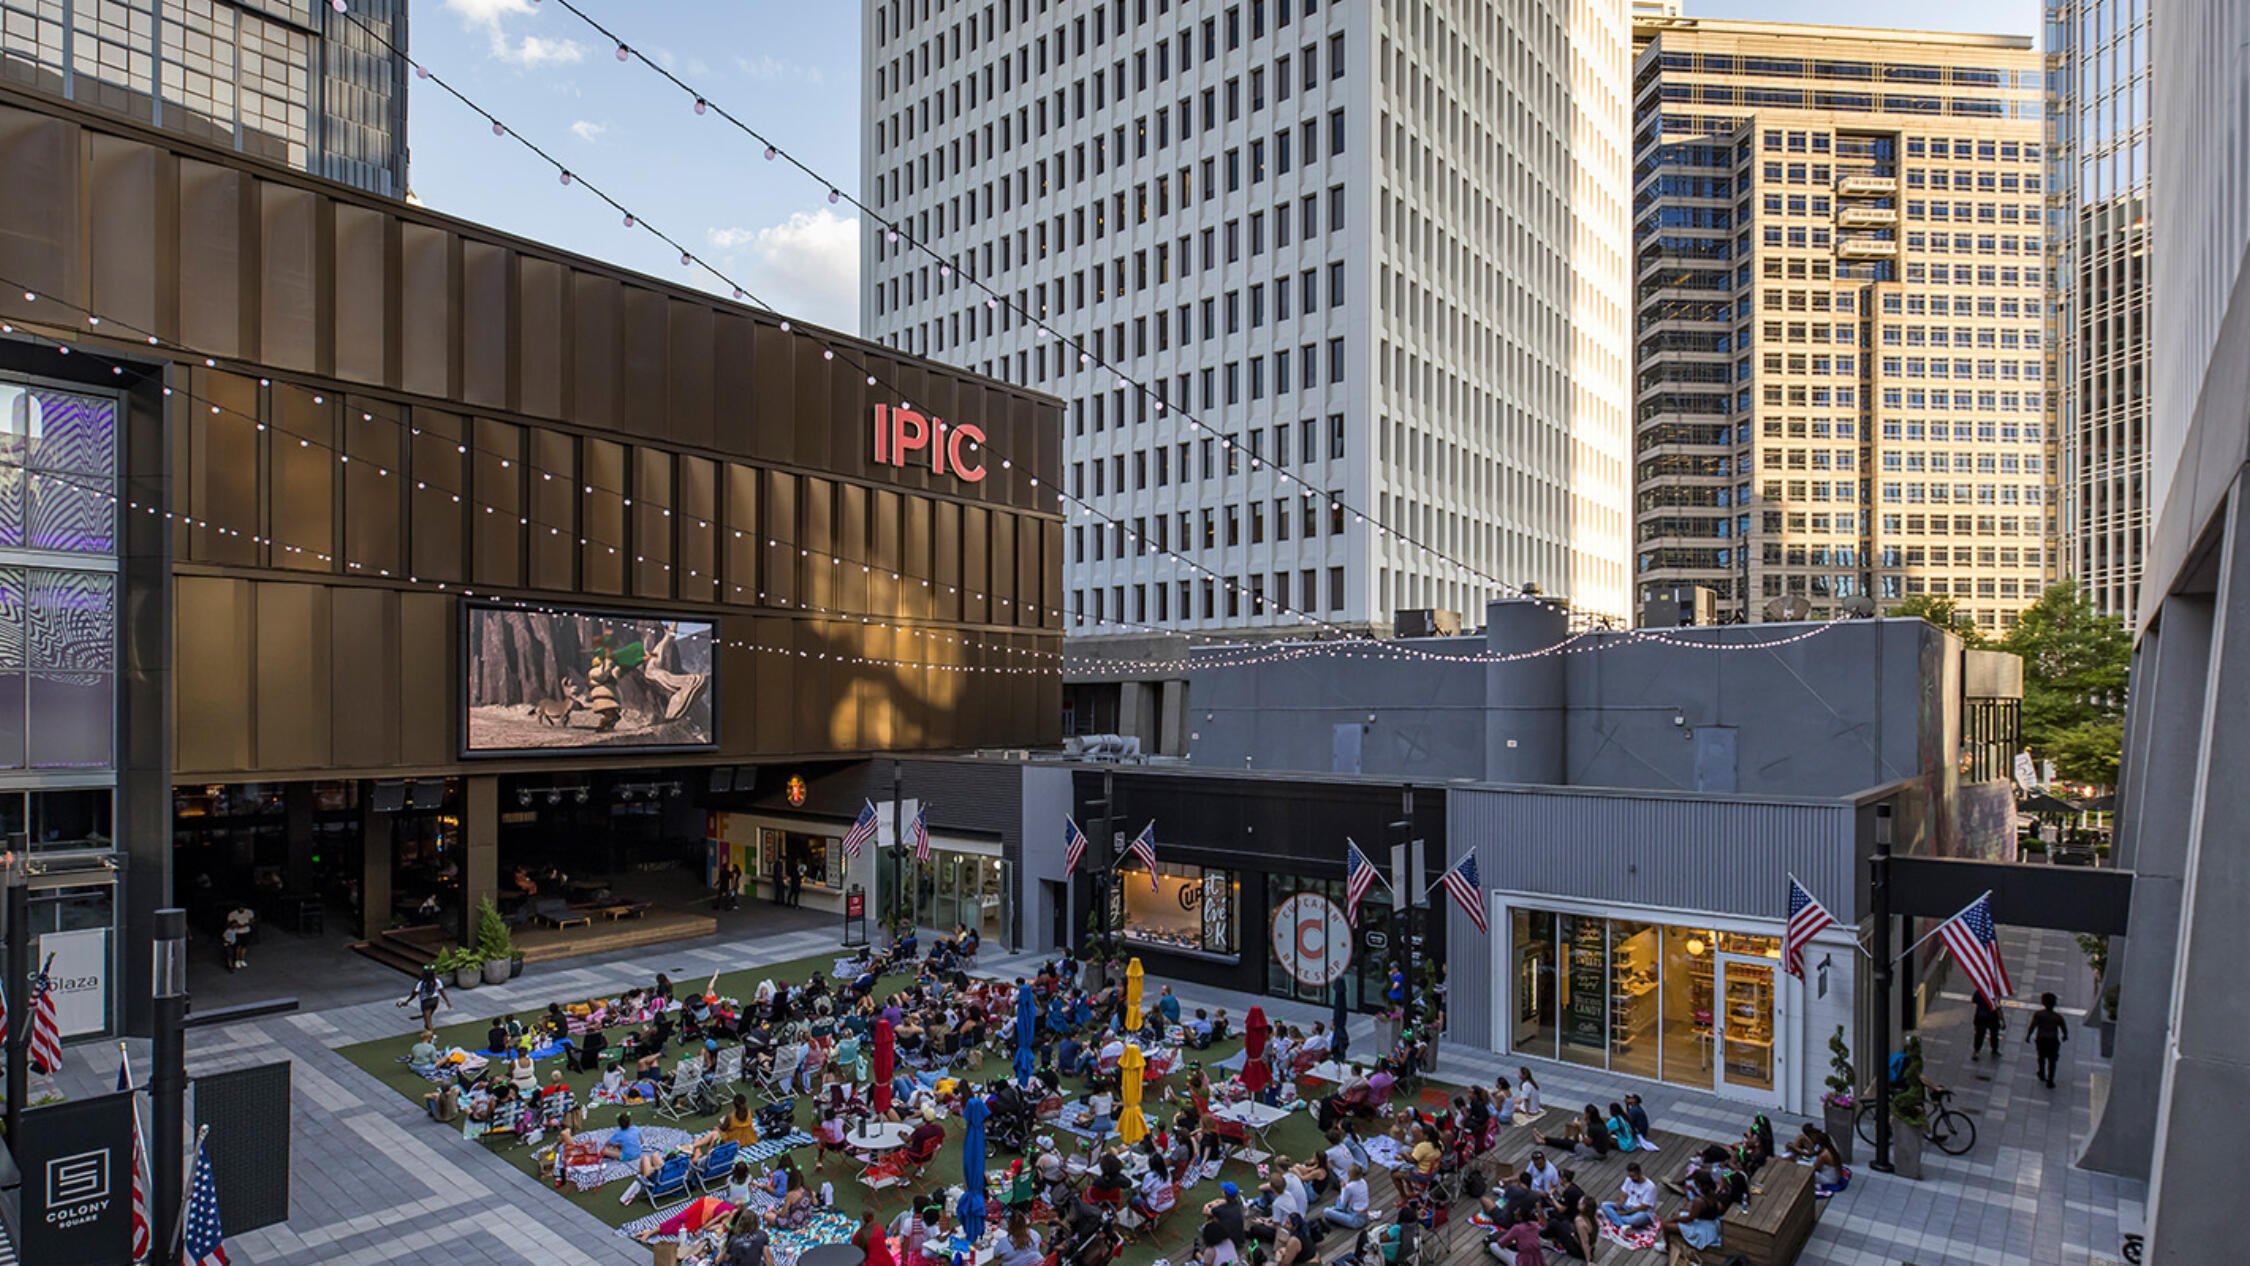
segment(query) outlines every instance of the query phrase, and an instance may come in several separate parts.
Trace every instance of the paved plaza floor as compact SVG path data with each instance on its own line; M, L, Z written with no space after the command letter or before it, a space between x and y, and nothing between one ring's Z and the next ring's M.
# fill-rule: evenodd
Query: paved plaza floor
M293 1217L287 1225L229 1236L227 1249L234 1263L427 1264L533 1261L549 1266L612 1263L646 1266L650 1254L459 1132L433 1127L413 1105L339 1055L338 1048L381 1038L406 1044L414 1017L394 1005L407 979L371 965L332 982L291 972L302 1011L192 1031L191 1073L290 1059L294 1064ZM2035 1080L2021 1010L2011 1011L2009 1056L1997 1066L1967 1059L1967 999L1941 994L1923 1032L1930 1077L1957 1089L1957 1104L1975 1113L1981 1138L1964 1158L1928 1154L1922 1182L1877 1175L1860 1163L1849 1191L1827 1203L1802 1260L1810 1266L2089 1266L2115 1262L2121 1229L2139 1229L2144 1185L2071 1168L2090 1128L2097 1078L2107 1073L2092 1032L2072 1032L2056 1091ZM451 1021L543 1008L547 1001L606 993L664 970L678 980L805 958L835 947L832 926L758 932L748 918L714 938L538 967L514 982L458 993ZM1609 1102L1630 1088L1642 1094L1657 1128L1732 1140L1753 1108L1749 1105L1566 1065L1530 1061L1550 1103ZM2005 948L2021 996L2054 988L2075 1017L2091 999L2084 961L2066 935L2008 933ZM62 1087L76 1096L103 1093L115 1085L115 1046L93 1042L68 1049ZM1296 1023L1327 1017L1321 1008L1174 984L1186 1005L1224 1005L1239 1014L1254 1002ZM1523 1061L1451 1046L1441 1059L1441 1078L1480 1082ZM1005 977L1034 963L988 953L984 971ZM1661 1256L1612 1248L1604 1263L1659 1263ZM136 1070L146 1075L146 1043L133 1043ZM1794 1134L1796 1120L1776 1118L1777 1133ZM1354 1045L1373 1040L1363 1018Z

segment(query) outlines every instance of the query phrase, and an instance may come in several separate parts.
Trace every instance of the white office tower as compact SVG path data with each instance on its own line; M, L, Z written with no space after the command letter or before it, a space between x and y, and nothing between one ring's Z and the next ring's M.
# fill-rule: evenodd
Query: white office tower
M1477 611L1503 587L1530 582L1595 614L1626 613L1629 516L1628 38L1627 0L1497 0L1436 5L1398 0L871 1L867 9L862 188L903 240L872 226L863 244L863 318L871 338L1057 394L1070 402L1064 477L1096 513L1074 515L1066 555L1073 633L1307 627L1306 619L1387 628L1398 609ZM969 278L987 282L1008 300L995 308ZM1182 552L1211 575L1157 554Z

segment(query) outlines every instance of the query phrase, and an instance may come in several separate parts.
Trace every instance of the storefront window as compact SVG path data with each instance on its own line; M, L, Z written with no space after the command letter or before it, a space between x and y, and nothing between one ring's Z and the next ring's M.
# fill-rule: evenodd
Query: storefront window
M1714 936L1708 929L1663 928L1662 1078L1678 1084L1708 1088L1712 1081L1713 1051L1712 1022L1715 981Z
M1770 1093L1775 1083L1776 979L1779 942L1775 937L1536 910L1512 910L1513 1002L1508 1040L1515 1051L1692 1087Z
M1659 1075L1659 994L1658 931L1655 925L1620 920L1611 922L1610 995L1611 1069L1653 1079Z
M1123 871L1115 876L1123 904L1122 934L1126 939L1158 947L1221 954L1234 954L1239 951L1235 929L1236 881L1232 871L1168 864L1158 866L1152 888L1147 870Z
M997 856L934 848L930 862L922 865L917 884L916 917L918 924L948 932L957 926L974 927L987 942L1005 943L1010 922L1008 865Z
M794 832L782 832L780 859L789 874L801 872L806 887L831 887L836 885L842 874L840 839Z

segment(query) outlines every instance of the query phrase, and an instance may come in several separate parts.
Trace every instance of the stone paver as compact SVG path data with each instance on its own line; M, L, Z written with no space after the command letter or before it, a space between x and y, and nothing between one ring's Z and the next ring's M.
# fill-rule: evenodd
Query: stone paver
M392 1004L406 987L400 976L395 996L368 1001L358 988L337 1005L199 1031L191 1035L191 1071L200 1073L288 1058L293 1061L296 1110L291 1143L296 1176L290 1224L229 1237L231 1261L392 1266L469 1261L534 1261L546 1266L645 1266L648 1251L616 1238L608 1227L453 1131L423 1128L411 1105L335 1053L338 1047L405 1034L413 1018ZM2050 1092L2033 1079L2021 1008L2012 1012L2009 1054L1998 1066L1967 1061L1967 999L1941 994L1923 1031L1928 1067L1976 1115L1981 1139L1965 1158L1928 1154L1921 1183L1874 1174L1861 1159L1851 1189L1827 1204L1802 1261L1809 1266L2105 1266L2115 1260L2121 1228L2138 1229L2145 1186L2070 1167L2089 1129L2097 1035L2077 1032L2065 1052L2060 1089ZM515 982L459 993L447 1022L479 1019L670 972L677 979L816 956L837 944L832 930L798 929L711 943L651 947L537 969ZM1630 1087L1641 1093L1658 1127L1732 1140L1754 1106L1555 1063L1451 1047L1440 1058L1441 1077L1482 1082L1529 1062L1551 1104L1606 1103ZM2025 998L2054 987L2075 1017L2089 1000L2086 969L2069 937L2010 933L2005 944L2017 986ZM1254 1003L1278 1020L1303 1024L1328 1017L1326 1008L1172 983L1185 1006L1225 1006L1238 1018ZM62 1084L72 1094L99 1094L114 1085L115 1048L99 1043L69 1048ZM1003 979L1035 969L1035 957L988 954L980 969ZM1358 1017L1351 1036L1362 1052L1373 1040L1371 1021ZM1607 1261L1656 1263L1654 1254L1625 1256L1613 1248ZM134 1043L135 1068L146 1071L146 1043ZM1776 1119L1777 1133L1794 1133L1795 1121Z

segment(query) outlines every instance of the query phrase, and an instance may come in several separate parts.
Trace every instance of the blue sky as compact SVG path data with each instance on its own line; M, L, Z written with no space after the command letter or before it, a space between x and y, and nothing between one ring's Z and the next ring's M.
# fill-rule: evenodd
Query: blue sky
M829 206L825 188L779 163L766 163L755 143L714 116L694 116L689 99L639 63L620 63L611 45L560 6L528 0L417 0L410 27L412 55L503 120L783 311L836 328L856 330L859 226L848 205ZM579 0L581 8L737 115L849 189L859 174L859 0ZM410 98L411 183L429 207L656 275L723 290L709 275L681 268L677 255L580 189L561 187L552 170L429 83L414 82ZM1687 0L1690 15L1847 23L1873 19L1885 26L2037 34L2039 0L1890 0L1879 7L1825 0Z

